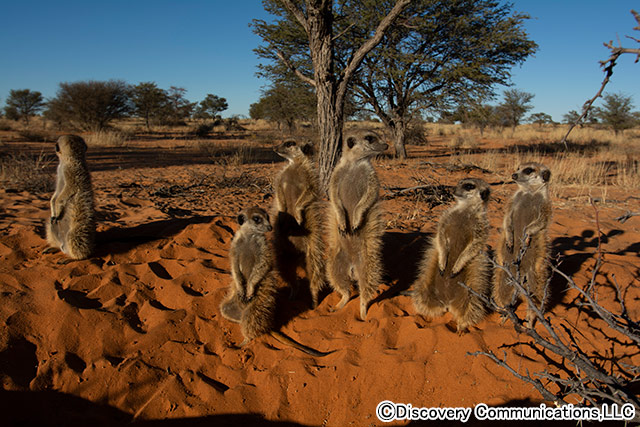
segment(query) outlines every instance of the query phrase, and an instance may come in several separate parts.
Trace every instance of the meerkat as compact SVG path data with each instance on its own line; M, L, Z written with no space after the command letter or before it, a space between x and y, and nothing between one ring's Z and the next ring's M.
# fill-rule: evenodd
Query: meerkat
M489 291L490 273L490 264L487 254L486 245L489 233L489 223L487 215L487 207L490 194L489 184L480 179L466 178L459 182L454 191L456 205L444 212L438 223L436 234L431 245L426 251L420 264L418 278L413 286L413 302L418 312L430 317L441 315L447 310L451 312L457 324L457 333L462 334L485 317L485 309L482 299ZM460 282L472 289L476 294L459 284Z
M313 148L311 144L287 140L275 148L275 152L289 162L278 175L274 183L275 192L274 205L275 214L274 229L274 241L276 249L276 265L282 277L292 288L292 297L297 293L297 282L296 269L299 264L304 264L312 298L312 307L316 309L318 302L318 294L326 281L325 260L326 209L319 192L319 179L314 169L312 159Z
M365 320L369 304L381 282L382 272L381 250L384 225L382 218L382 211L379 201L379 182L375 171L371 163L371 158L382 153L388 146L374 133L367 131L360 131L346 135L341 157L332 174L329 185L330 213L329 217L328 276L331 287L341 294L342 298L335 309L341 309L349 301L353 282L357 282L360 296L360 319Z
M50 247L46 252L58 249L71 258L76 259L83 259L89 257L94 248L95 234L95 213L93 193L90 174L85 159L87 147L85 142L81 137L73 135L64 135L58 139L55 148L59 161L56 180L56 188L50 202L51 214L46 224L46 235Z
M311 355L318 357L325 356L333 352L321 352L300 344L280 332L273 330L274 326L276 304L277 282L273 268L273 255L265 234L272 230L267 212L257 206L243 210L237 217L240 228L233 238L230 252L232 284L228 293L220 305L221 314L228 320L240 324L244 338L241 346L245 345L258 336L265 334L270 334L279 341Z
M547 298L548 267L547 263L549 247L547 231L550 221L552 209L548 188L551 172L546 166L538 163L525 163L511 176L519 187L507 206L501 237L496 252L496 262L498 266L495 270L494 278L493 297L497 304L504 307L515 303L518 295L510 281L521 279L523 284L531 293L532 302L543 311ZM528 323L531 327L535 318L533 311L529 308L527 318ZM504 269L508 269L510 275Z

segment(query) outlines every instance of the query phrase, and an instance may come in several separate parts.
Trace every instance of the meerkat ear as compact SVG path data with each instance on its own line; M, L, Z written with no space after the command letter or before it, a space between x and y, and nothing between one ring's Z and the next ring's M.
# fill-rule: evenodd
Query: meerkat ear
M483 190L482 190L480 194L483 201L487 201L489 199L490 193L490 189L488 188Z
M246 218L244 214L239 214L237 218L237 221L239 225L243 225L243 224L246 220Z
M347 147L351 149L355 144L355 138L351 137L350 136L347 140Z
M314 151L313 147L311 143L307 143L302 146L302 151L305 155L309 156L313 155L313 151Z
M544 169L541 174L544 182L548 182L550 178L551 174L550 170L546 169Z

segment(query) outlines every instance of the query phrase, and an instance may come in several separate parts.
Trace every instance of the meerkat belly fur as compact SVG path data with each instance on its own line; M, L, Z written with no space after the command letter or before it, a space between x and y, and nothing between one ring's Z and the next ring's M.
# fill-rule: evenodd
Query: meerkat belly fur
M462 333L483 319L486 312L482 299L460 284L461 282L480 295L486 295L489 289L490 273L490 263L485 250L489 232L489 224L487 216L487 207L490 191L488 184L481 179L466 178L458 183L454 192L456 204L444 213L439 221L436 234L431 245L426 251L420 264L418 278L413 286L413 301L418 312L430 317L441 315L447 310L451 312L457 324L458 333Z
M288 140L276 147L275 151L289 162L276 178L274 185L275 190L274 211L274 241L276 252L276 266L284 281L291 286L293 296L298 291L296 270L298 265L304 265L311 292L312 306L317 307L318 295L326 280L325 266L326 204L319 196L319 179L314 169L311 157L314 148L309 144Z
M550 221L552 209L548 188L551 172L546 166L538 163L525 163L511 176L519 187L507 206L503 224L503 229L496 253L496 263L500 266L495 269L493 296L499 306L508 306L513 304L519 296L511 282L518 279L531 294L532 300L543 312L548 294L547 284L548 278L548 260L549 244L547 231ZM535 316L529 307L528 319L530 326Z
M357 282L360 295L360 319L365 319L369 303L372 299L381 281L382 271L381 251L384 226L382 219L382 210L378 201L379 185L376 173L371 163L371 158L381 153L387 148L387 144L381 142L376 134L370 132L362 131L352 133L346 136L341 157L331 177L329 187L329 197L331 206L329 220L329 240L328 275L331 286L343 296L336 309L341 308L349 301L352 283Z
M83 259L89 257L94 249L95 241L95 212L93 192L90 174L85 160L86 144L81 137L73 135L64 135L59 138L56 144L56 153L59 159L59 164L57 169L56 188L51 200L51 215L46 224L46 230L47 240L51 248L59 249L70 258L77 259Z
M272 229L267 213L262 208L252 207L241 212L238 218L240 228L233 238L230 253L232 281L232 285L226 297L221 304L220 309L223 316L229 320L240 323L245 340L243 344L247 343L258 336L269 332L273 329L277 286L273 265L272 251L264 234Z

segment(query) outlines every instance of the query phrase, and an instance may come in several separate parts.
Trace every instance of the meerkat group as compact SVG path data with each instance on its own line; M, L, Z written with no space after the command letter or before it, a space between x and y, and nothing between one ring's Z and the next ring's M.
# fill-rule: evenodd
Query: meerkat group
M344 307L350 300L352 286L357 285L360 301L359 318L363 320L382 280L382 238L384 231L383 212L379 200L379 181L370 159L381 154L388 147L377 134L369 131L358 131L345 135L341 156L330 178L328 192L328 208L322 199L311 155L313 150L310 144L287 139L274 150L288 161L274 181L274 200L272 211L275 221L273 241L276 269L283 281L291 287L293 297L298 287L297 267L304 264L314 309L317 305L319 292L326 283L342 297L334 310ZM487 212L491 192L489 184L481 179L465 178L458 183L453 193L456 203L441 216L437 230L418 267L418 277L413 285L412 299L417 312L430 318L450 311L455 321L457 333L462 334L481 321L488 312L487 302L490 297L500 306L512 306L518 295L513 282L519 277L530 292L534 303L543 311L546 298L548 243L546 235L551 209L548 192L549 169L539 164L524 164L512 177L519 187L508 206L494 268L491 263L488 248L490 229ZM243 325L246 341L262 333L273 332L265 314L272 313L274 301L270 298L256 298L254 304L262 309L254 313L248 306L239 311L238 295L250 295L238 281L238 274L233 272L234 286L220 308L224 316ZM264 243L249 245L264 265L271 265L271 257ZM230 255L234 266L248 253L249 247L239 252L235 238ZM240 319L240 311L262 327L247 328ZM265 287L274 293L274 279L268 278ZM242 241L246 232L241 227L236 238Z
M311 144L288 139L274 149L289 162L274 179L273 226L267 212L258 206L244 210L237 216L239 227L233 239L230 251L232 285L219 308L224 318L240 324L245 344L262 334L270 334L280 341L316 356L327 355L297 343L274 329L279 276L291 289L291 296L295 298L298 288L297 266L304 266L311 296L311 307L317 308L320 290L327 284L341 296L335 311L345 306L351 298L352 287L356 284L359 295L359 317L363 321L383 277L382 240L384 231L383 212L379 199L379 181L371 160L385 151L388 147L375 132L357 131L345 135L341 156L330 178L327 203L323 199L313 161ZM552 215L548 186L552 172L540 163L525 163L511 176L519 187L506 207L501 235L492 267L487 247L490 229L487 214L491 187L482 179L464 178L454 189L456 204L441 215L435 235L423 255L411 296L417 312L431 318L450 311L459 334L480 322L488 312L485 302L490 297L500 307L514 306L524 289L531 296L527 319L530 327L535 319L534 311L544 311L548 295L548 229ZM87 147L83 139L72 134L59 137L55 151L59 159L55 190L51 200L51 214L45 225L50 250L59 249L71 259L85 259L93 254L95 243L95 212L91 179L85 159ZM273 230L272 241L266 236Z

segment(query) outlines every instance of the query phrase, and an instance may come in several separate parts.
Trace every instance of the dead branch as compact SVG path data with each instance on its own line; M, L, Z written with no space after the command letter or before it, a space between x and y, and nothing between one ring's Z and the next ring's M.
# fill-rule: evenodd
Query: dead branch
M615 220L619 221L620 223L624 223L629 219L634 216L640 216L640 212L633 212L627 211L625 214L615 218Z
M595 407L607 402L621 404L630 403L635 406L638 420L640 420L640 399L632 390L632 386L637 383L639 367L632 366L609 373L605 371L594 355L586 353L581 347L581 343L576 334L583 335L565 321L552 322L551 317L544 317L543 307L537 306L533 301L524 277L518 270L523 256L528 248L524 245L513 264L515 273L509 265L500 265L491 260L495 269L501 269L507 274L507 280L515 289L514 301L506 307L499 306L491 297L477 293L465 284L460 282L467 290L482 299L489 309L493 310L510 320L518 333L524 333L533 339L531 345L534 349L538 346L560 356L571 370L567 379L544 371L524 375L519 373L508 364L505 356L502 361L492 351L471 353L469 355L484 355L509 371L517 378L533 385L540 393L544 399L561 404L566 404L565 398L571 395L576 395ZM551 265L552 271L565 278L570 289L575 289L585 302L577 307L587 307L610 328L640 345L640 326L637 321L632 320L628 314L622 293L616 283L617 294L621 313L613 313L600 305L595 294L595 282L602 264L602 258L598 257L590 283L583 289L576 285L573 279L558 269L556 265ZM517 315L515 311L515 297L518 293L534 314L538 325L542 326L547 333L543 335L536 328ZM553 384L558 388L555 392L549 387ZM547 384L543 384L540 378L547 380ZM549 288L550 278L545 287ZM561 335L556 328L563 330Z
M606 61L600 61L600 64L603 68L605 73L605 77L598 91L594 97L586 101L583 105L580 117L574 122L570 126L567 132L560 142L564 144L566 150L568 149L567 140L568 136L578 123L580 123L586 116L596 99L601 96L613 73L614 68L618 59L622 54L629 53L637 55L635 62L637 63L640 59L640 49L633 49L613 46L613 41L603 44L611 51L611 55ZM631 11L639 25L633 28L635 30L640 30L640 14L633 10ZM638 40L628 36L630 38L638 42Z

